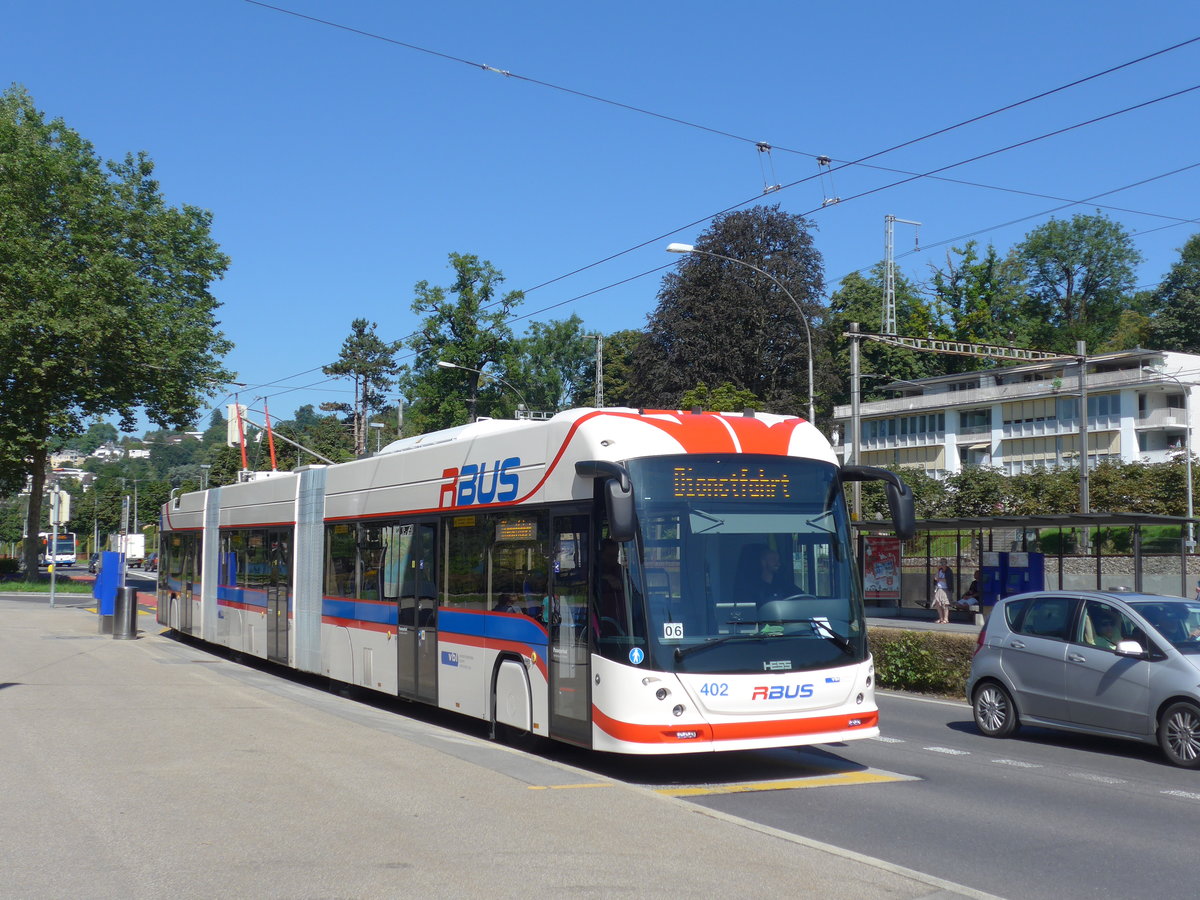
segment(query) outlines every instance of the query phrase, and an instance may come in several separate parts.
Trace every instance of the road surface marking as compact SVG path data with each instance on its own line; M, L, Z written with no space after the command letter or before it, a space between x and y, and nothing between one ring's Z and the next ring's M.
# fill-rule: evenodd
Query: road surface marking
M1104 784L1125 784L1129 783L1123 779L1089 773L1077 772L1070 772L1068 777Z
M1007 765L1022 768L1040 768L1045 767L1042 765L1023 761L1008 759L996 759L991 761L996 764Z
M1200 794L1185 791L1175 790L1166 790L1159 792L1162 794L1175 797L1192 800L1200 800Z
M740 783L736 784L654 789L656 793L674 797L693 797L697 796L800 789L846 785L884 783L917 780L913 777L887 773L866 771L788 780Z
M950 755L970 755L969 751L965 751L956 749L936 746L922 748L925 749L923 750Z

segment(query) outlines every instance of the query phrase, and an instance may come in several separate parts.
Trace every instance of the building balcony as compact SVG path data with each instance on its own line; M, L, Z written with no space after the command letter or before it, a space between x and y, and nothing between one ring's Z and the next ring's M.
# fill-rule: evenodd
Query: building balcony
M864 439L860 448L863 452L875 450L887 450L914 447L923 447L943 444L945 440L945 432L937 432L912 435L894 435Z
M975 389L902 396L885 400L865 401L860 404L860 417L864 419L891 415L984 406L1008 401L1078 395L1078 377L1074 374L1066 374L1056 388L1054 380L1043 380L983 387ZM1160 375L1133 369L1088 374L1087 387L1089 394L1130 387L1168 384ZM834 418L840 421L849 420L852 408L847 404L835 406Z
M1139 411L1135 424L1138 429L1157 428L1166 428L1185 429L1187 426L1185 410L1181 408L1171 407Z

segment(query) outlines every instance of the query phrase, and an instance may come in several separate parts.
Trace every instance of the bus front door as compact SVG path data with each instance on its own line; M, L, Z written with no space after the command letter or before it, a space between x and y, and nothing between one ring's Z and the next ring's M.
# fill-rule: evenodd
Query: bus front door
M397 557L403 576L400 589L397 630L398 692L400 696L431 703L437 703L437 610L436 543L437 529L434 523L423 522L400 526L398 540Z
M589 516L582 514L556 517L552 520L551 611L548 627L549 639L550 737L583 746L591 746L589 614L589 578L591 555Z
M266 588L267 618L267 660L286 664L289 660L289 588L291 564L290 535L285 532L268 534L269 546L268 569Z

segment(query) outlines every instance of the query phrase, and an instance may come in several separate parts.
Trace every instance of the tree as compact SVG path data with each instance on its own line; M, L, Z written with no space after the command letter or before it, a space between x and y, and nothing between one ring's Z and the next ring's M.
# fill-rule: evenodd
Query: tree
M565 320L531 323L525 334L514 342L510 359L504 366L509 380L520 386L520 391L533 410L552 412L590 404L594 395L595 337L584 332L582 320L576 314Z
M1053 219L1030 232L1014 251L1023 266L1027 296L1023 312L1032 327L1034 347L1073 353L1078 339L1098 347L1114 329L1136 283L1134 268L1143 258L1122 226L1098 213L1094 215L1077 214L1069 221Z
M699 382L696 387L684 393L680 400L680 409L691 409L698 406L703 410L724 411L740 411L748 408L753 409L760 407L760 401L749 391L737 388L728 382L711 389L703 382Z
M335 462L347 461L354 457L353 444L348 428L334 415L319 416L311 404L306 404L297 409L292 419L275 423L274 430L277 435L288 438L303 447ZM288 444L280 451L278 459L279 469L290 470L298 466L317 461L308 453Z
M106 443L115 443L118 439L117 429L110 423L97 421L91 424L84 434L76 436L65 442L64 447L77 450L87 455Z
M360 318L352 322L352 333L344 340L338 361L322 368L324 374L350 377L354 386L354 404L336 403L322 403L322 409L342 413L350 417L353 425L354 452L358 456L365 455L367 422L371 413L381 410L387 402L386 391L393 386L399 367L395 361L395 354L403 345L403 341L385 342L376 335L377 324Z
M981 258L975 241L970 241L962 248L954 248L948 252L944 269L933 267L932 292L943 327L943 336L953 340L1003 345L1008 344L1025 345L1030 339L1027 324L1018 314L1021 297L1021 267L1012 259L1001 258L991 244ZM976 370L989 365L984 359L954 356L942 361L947 373Z
M855 272L845 277L831 298L825 329L825 341L832 350L834 359L849 360L849 340L843 336L853 321L864 325L863 331L872 331L881 321L884 286L883 269L879 263L869 279ZM862 341L860 371L866 375L861 386L863 397L881 397L878 389L889 381L910 380L944 374L946 357L927 353L920 353L875 341ZM910 281L898 274L895 280L896 319L899 333L924 337L938 327L933 306L922 298ZM825 384L827 392L835 402L850 402L851 385L843 367L830 365L822 368L827 372Z
M1191 236L1180 250L1180 259L1173 264L1167 275L1152 295L1151 305L1153 312L1151 331L1151 345L1159 349L1193 353L1200 351L1200 234Z
M143 153L105 164L88 142L59 119L47 120L24 89L15 86L0 96L0 347L0 491L31 479L28 525L39 522L49 446L80 433L84 421L116 414L123 430L131 430L139 407L156 425L182 427L195 420L202 399L231 376L218 361L231 345L215 327L218 303L208 290L212 281L222 276L229 262L210 235L211 213L191 206L168 207L153 176L153 162ZM30 538L24 551L27 568L36 571L36 539Z
M496 367L511 357L513 335L507 323L513 308L523 300L523 292L513 291L498 295L504 275L489 262L469 254L450 253L449 259L456 277L450 288L432 286L424 280L416 284L412 311L423 318L420 329L407 343L416 354L415 362L401 369L401 390L407 399L406 432L419 433L474 421L478 408L514 410L516 399L499 379L507 377L501 371L488 380L488 366ZM467 371L438 367L438 362L454 363Z
M630 386L634 353L637 345L643 336L643 332L636 329L627 329L610 333L604 337L602 349L603 353L602 378L603 400L605 406L634 406ZM587 377L594 383L594 361Z
M699 252L686 254L673 272L664 277L647 330L634 351L630 398L640 406L677 407L684 393L700 384L729 384L758 396L768 411L797 412L807 410L807 322L811 328L822 312L820 298L824 288L822 262L811 235L812 225L802 217L785 213L777 206L759 206L718 216L694 246ZM795 300L799 310L771 279L780 282ZM744 264L755 266L771 275L767 277Z

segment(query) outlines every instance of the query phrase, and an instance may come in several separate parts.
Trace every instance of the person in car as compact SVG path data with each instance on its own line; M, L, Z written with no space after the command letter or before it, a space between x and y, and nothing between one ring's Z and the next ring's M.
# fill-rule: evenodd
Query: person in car
M1095 631L1094 645L1102 649L1115 650L1122 638L1119 624L1115 615L1107 611L1103 611L1092 617Z

